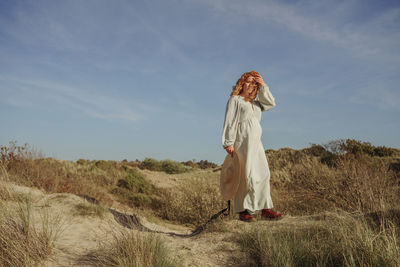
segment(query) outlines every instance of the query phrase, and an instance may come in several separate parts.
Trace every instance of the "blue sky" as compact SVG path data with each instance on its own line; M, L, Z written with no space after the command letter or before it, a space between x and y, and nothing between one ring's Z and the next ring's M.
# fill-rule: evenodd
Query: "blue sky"
M1 1L0 7L0 145L16 139L19 144L28 143L49 157L71 160L80 159L141 160L147 157L178 160L205 159L221 163L225 155L221 142L222 127L226 105L232 86L242 73L254 69L262 75L276 100L276 108L262 114L263 147L277 149L282 147L303 148L313 143L321 144L341 138L352 138L380 145L399 147L400 117L400 2L359 0L341 1L245 1L230 0L112 1L91 0L51 1Z

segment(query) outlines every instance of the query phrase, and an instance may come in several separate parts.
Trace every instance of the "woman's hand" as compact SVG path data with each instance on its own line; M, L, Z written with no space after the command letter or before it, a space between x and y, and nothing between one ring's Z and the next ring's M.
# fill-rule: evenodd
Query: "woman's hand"
M234 150L235 150L233 146L228 146L224 149L226 149L227 153L231 155L233 157Z
M262 75L257 74L254 76L254 80L258 83L261 84L261 85L265 83L262 77L260 76Z

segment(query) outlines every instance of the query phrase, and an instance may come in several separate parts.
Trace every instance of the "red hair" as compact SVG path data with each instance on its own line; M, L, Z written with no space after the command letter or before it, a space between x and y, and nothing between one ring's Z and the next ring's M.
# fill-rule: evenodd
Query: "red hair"
M256 71L252 70L249 72L243 73L236 83L235 87L234 85L232 91L232 93L230 95L232 96L241 94L243 90L243 86L245 82L246 82L248 77L253 76L251 77L255 77L260 74ZM250 101L254 100L261 86L261 84L253 80L250 84L249 87L252 88L252 87L256 89L257 90L253 90L250 96L246 97L245 96L245 100L250 102Z

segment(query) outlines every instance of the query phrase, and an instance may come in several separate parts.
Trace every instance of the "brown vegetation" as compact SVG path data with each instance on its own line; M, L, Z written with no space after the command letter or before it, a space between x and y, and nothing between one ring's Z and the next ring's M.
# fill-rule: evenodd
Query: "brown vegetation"
M275 227L261 227L257 224L253 227L244 229L237 241L246 253L243 265L282 266L302 266L306 265L329 266L356 266L360 265L371 266L376 265L395 266L400 264L399 248L400 234L400 151L394 148L376 147L368 143L349 139L334 141L324 145L313 145L300 151L288 148L266 151L271 173L271 190L276 210L306 221L293 225L286 224L284 220ZM71 193L97 199L106 207L116 202L166 221L193 226L202 223L226 205L219 193L219 172L202 170L202 166L217 167L207 161L199 162L191 161L180 163L171 160L159 161L149 158L142 161L127 162L78 160L76 163L40 157L26 145L20 147L12 143L6 147L2 145L0 169L3 179L23 185L40 188L48 192ZM134 256L126 254L125 249L133 249L133 242L153 243L144 253L152 254L159 241L150 240L140 236L131 236L126 240L120 235L115 235L115 243L110 243L108 252L102 247L97 251L109 256L92 258L99 264L117 264ZM86 204L76 207L76 215L102 217L105 211ZM161 188L149 182L147 175L153 174L172 181L173 187ZM13 195L0 183L0 201L12 201ZM232 231L226 221L219 221L220 226L214 227L213 231ZM117 248L124 243L125 248Z

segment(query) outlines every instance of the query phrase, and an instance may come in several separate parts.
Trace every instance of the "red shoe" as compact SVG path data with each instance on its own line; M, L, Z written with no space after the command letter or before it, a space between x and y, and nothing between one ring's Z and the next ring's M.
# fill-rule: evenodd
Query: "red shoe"
M246 210L244 211L239 213L239 219L242 221L247 222L251 222L256 220L254 216L253 216Z
M276 213L276 212L270 209L262 209L262 213L261 215L264 219L273 220L278 220L283 218L284 214L280 213Z

